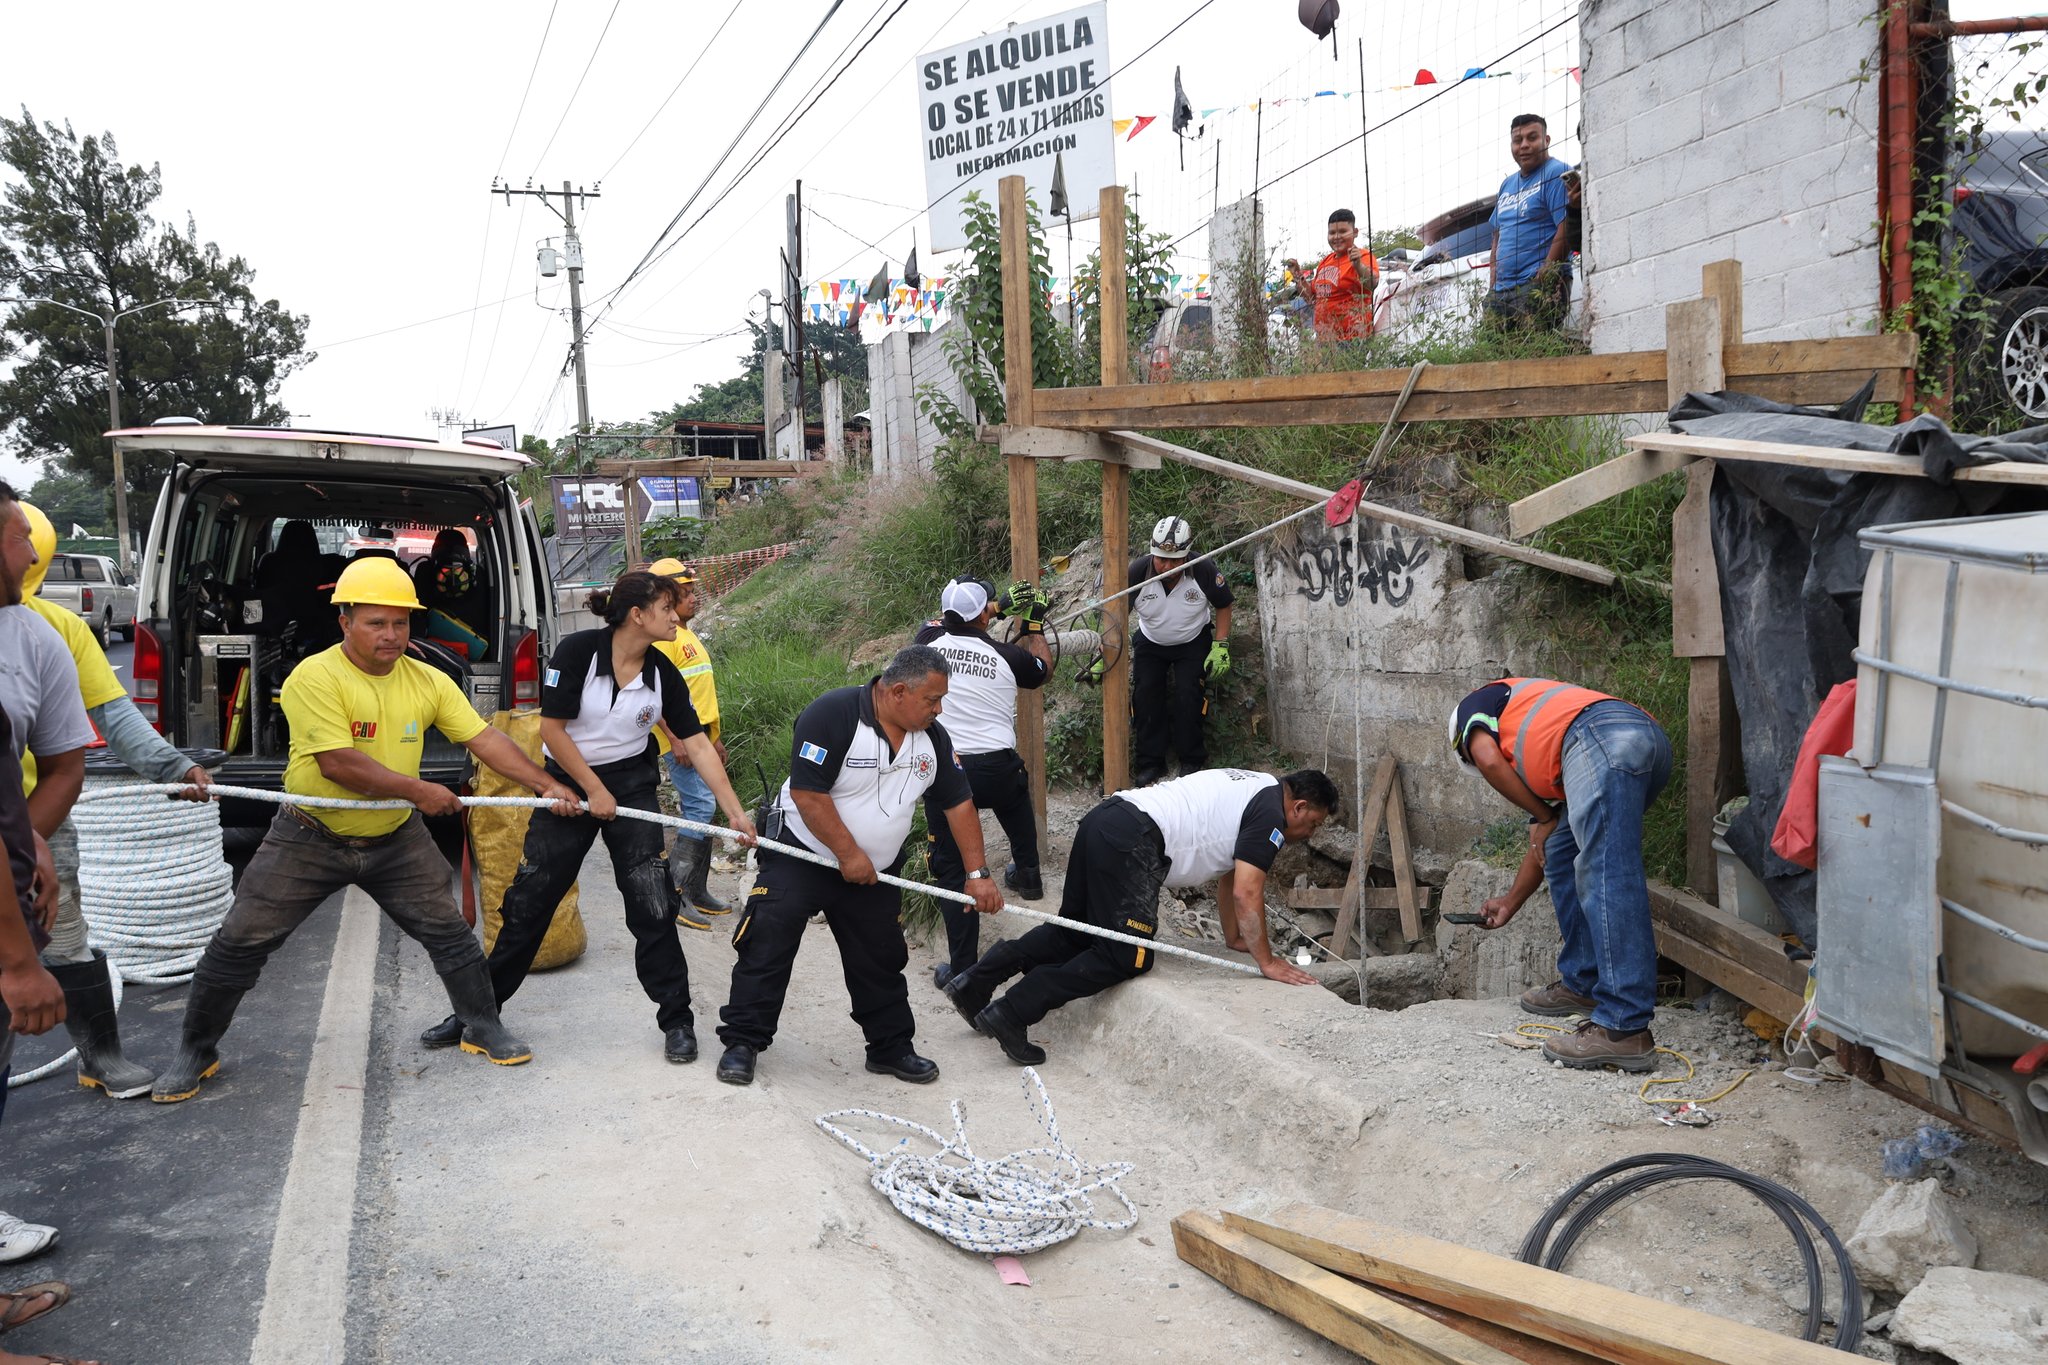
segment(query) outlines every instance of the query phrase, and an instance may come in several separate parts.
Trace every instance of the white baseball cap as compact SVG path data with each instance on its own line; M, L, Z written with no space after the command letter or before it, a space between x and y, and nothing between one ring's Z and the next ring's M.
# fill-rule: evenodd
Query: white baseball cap
M946 585L942 593L942 612L956 615L963 621L975 621L987 607L990 597L987 585L975 578L956 578Z

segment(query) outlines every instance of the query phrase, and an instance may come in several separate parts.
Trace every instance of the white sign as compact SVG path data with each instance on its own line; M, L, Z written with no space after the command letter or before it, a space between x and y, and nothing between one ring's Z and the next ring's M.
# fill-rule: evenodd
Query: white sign
M994 204L1000 178L1023 175L1042 216L1050 219L1049 204L1056 159L1061 164L1073 218L1094 217L1100 188L1116 182L1113 132L1105 80L1112 72L1106 40L1106 0L927 54L917 62L918 97L933 250L952 250L966 245L962 203L966 194L979 190L984 202Z

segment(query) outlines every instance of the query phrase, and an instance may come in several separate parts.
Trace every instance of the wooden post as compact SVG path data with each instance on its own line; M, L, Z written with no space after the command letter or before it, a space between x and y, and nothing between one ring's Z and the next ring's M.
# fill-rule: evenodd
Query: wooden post
M624 570L629 571L640 568L647 562L642 545L642 529L633 495L638 478L630 472L621 477L619 484L621 498L625 509L624 527L625 539L625 557Z
M824 432L823 458L834 466L843 463L845 456L844 421L841 380L835 376L824 381L821 400Z
M999 182L1006 423L1015 426L1033 426L1032 291L1040 287L1032 275L1025 179L1010 175ZM1030 456L1008 456L1008 480L1012 578L1036 581L1040 575L1035 462ZM1046 838L1047 782L1042 694L1034 690L1019 692L1017 708L1017 743L1030 774L1031 794L1041 846Z
M1127 382L1128 340L1125 191L1119 184L1102 188L1099 199L1101 384L1108 388ZM1102 608L1101 631L1105 652L1113 659L1102 680L1103 793L1106 797L1130 786L1129 599L1120 598ZM1120 463L1101 462L1102 594L1113 594L1128 588L1129 469Z
M1725 755L1733 709L1722 706L1726 688L1725 645L1717 567L1711 542L1710 501L1715 462L1703 459L1687 468L1688 489L1673 519L1673 655L1691 660L1688 700L1686 810L1686 877L1693 889L1711 897L1717 883L1712 828L1727 774ZM1705 297L1667 306L1667 402L1675 404L1689 392L1711 392L1725 387L1725 348L1740 329L1740 262L1714 262L1703 269Z

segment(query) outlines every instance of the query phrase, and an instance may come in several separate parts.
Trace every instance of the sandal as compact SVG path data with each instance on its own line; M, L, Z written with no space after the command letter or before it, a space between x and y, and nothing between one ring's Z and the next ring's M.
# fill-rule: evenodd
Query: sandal
M79 1358L65 1357L49 1354L43 1354L34 1358L48 1365L101 1365L101 1362Z
M70 1286L64 1282L50 1281L31 1285L23 1289L10 1292L0 1291L0 1335L11 1331L66 1305L71 1295ZM46 1306L24 1309L31 1301L46 1297L52 1300Z

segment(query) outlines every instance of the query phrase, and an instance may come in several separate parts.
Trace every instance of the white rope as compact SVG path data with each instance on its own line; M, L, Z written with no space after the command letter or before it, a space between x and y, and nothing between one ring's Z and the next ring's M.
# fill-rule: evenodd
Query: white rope
M1237 962L1194 950L1004 903L1002 912L1037 921L1056 924L1071 931L1140 947L1163 955L1177 956L1210 966L1255 976L1262 974L1256 965ZM206 789L216 797L231 797L305 808L411 810L412 803L396 799L363 800L306 795L215 784ZM618 817L635 819L737 843L740 837L732 829L659 813L621 806L617 811ZM83 792L77 806L141 796L186 793L193 788L179 784L136 784ZM467 807L551 809L554 802L535 797L459 797L460 804ZM972 895L877 872L879 882L972 906ZM761 837L757 846L837 871L837 860L800 847Z
M156 801L146 822L104 793L162 790L150 784L126 784L94 789L75 804L71 816L79 842L79 892L92 946L105 952L116 976L137 984L171 984L189 980L203 950L233 903L233 871L224 858L219 808L211 802Z
M1088 1228L1122 1232L1135 1224L1138 1212L1117 1183L1134 1171L1129 1162L1093 1164L1082 1161L1061 1139L1050 1098L1034 1067L1021 1072L1028 1096L1035 1086L1039 1121L1050 1143L992 1160L974 1155L967 1140L963 1101L952 1101L953 1138L911 1120L856 1107L818 1116L820 1129L870 1162L872 1183L905 1217L966 1251L986 1255L1031 1253L1057 1244ZM938 1149L930 1155L912 1151L907 1137L885 1151L869 1148L838 1124L846 1119L863 1119L905 1129L930 1141ZM1124 1209L1122 1218L1099 1216L1098 1195L1114 1199Z

